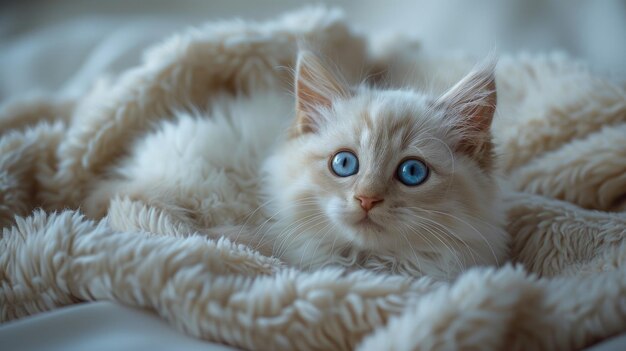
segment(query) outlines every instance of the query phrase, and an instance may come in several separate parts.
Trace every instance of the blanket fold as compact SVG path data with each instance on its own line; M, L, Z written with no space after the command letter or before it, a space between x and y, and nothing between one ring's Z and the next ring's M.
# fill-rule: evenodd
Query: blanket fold
M525 350L580 349L626 330L626 89L589 72L585 66L561 55L504 57L496 71L499 96L497 117L493 125L502 176L511 191L506 194L509 232L513 237L511 262L500 268L471 268L452 283L439 282L427 277L409 278L359 270L348 272L332 267L313 272L299 271L239 244L205 238L194 220L137 198L115 198L97 218L86 218L79 209L94 180L99 179L160 121L169 120L178 109L208 109L221 95L244 95L268 87L287 90L299 40L305 40L331 58L355 82L364 71L377 72L373 83L445 86L471 66L471 59L423 52L416 43L392 37L393 45L358 34L347 24L340 11L321 8L307 8L267 22L226 21L184 31L149 50L142 64L115 77L104 78L73 102L44 96L6 103L0 110L0 261L0 321L8 321L82 301L107 300L152 310L176 327L193 336L251 350L448 350L452 349Z

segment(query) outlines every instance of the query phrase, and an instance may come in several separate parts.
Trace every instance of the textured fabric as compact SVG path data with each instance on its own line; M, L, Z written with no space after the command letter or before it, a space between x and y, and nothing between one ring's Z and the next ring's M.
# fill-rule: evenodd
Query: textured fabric
M501 59L497 73L499 104L494 127L504 186L515 190L507 193L508 229L513 238L511 263L499 268L471 268L452 283L437 282L427 277L413 278L329 268L303 273L246 247L223 240L213 241L195 232L195 225L160 207L129 198L113 199L107 217L98 222L82 216L79 207L90 191L90 183L107 172L158 121L168 119L179 106L206 106L223 94L240 95L268 87L289 89L289 67L293 67L298 37L319 45L353 81L364 69L383 73L383 83L444 86L471 67L471 61L461 57L440 57L420 50L415 43L358 37L337 12L311 7L268 23L223 22L192 29L170 38L148 51L142 64L116 77L99 81L89 93L72 101L47 96L13 101L0 110L0 224L4 227L0 241L0 320L7 321L81 301L110 300L132 306L150 309L189 335L250 350L381 349L406 350L490 349L525 350L577 349L626 331L626 137L626 90L593 75L582 65L562 56L508 57Z

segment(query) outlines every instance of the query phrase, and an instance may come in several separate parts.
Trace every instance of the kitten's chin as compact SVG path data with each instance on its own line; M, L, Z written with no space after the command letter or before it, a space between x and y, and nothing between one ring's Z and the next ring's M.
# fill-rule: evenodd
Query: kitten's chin
M369 216L366 216L351 225L357 230L368 231L373 231L382 232L384 228L379 223L374 220Z
M354 243L362 249L373 249L377 247L381 241L381 238L384 237L385 229L383 225L374 218L364 215L345 223L352 233Z
M342 229L341 232L345 240L359 249L372 249L376 248L384 237L386 230L382 220L378 219L375 213L371 212L367 214L359 208L344 208L338 211L336 206L329 209L328 214L329 218Z

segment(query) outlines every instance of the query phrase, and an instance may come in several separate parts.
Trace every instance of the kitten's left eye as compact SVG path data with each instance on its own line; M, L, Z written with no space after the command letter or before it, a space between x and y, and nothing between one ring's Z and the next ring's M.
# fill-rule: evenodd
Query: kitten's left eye
M347 177L353 175L357 173L359 168L358 158L355 154L349 151L341 151L335 154L331 162L331 169L337 176L342 177Z
M410 186L415 186L419 185L425 181L428 176L429 172L428 168L422 161L415 159L409 159L402 162L398 167L397 172L397 176L400 181L405 185Z

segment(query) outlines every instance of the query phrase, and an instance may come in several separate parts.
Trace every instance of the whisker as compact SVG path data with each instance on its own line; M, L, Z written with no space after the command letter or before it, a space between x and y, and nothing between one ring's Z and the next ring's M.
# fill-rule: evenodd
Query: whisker
M304 257L304 253L306 253L307 248L311 241L317 237L317 234L326 228L330 225L330 227L324 234L321 239L318 240L318 243L313 253L310 257L315 258L316 256L317 251L324 240L329 233L334 229L335 225L335 224L329 221L329 222L326 226L315 233L315 234L307 244L304 249L304 252L301 259L300 263L300 267L302 267L302 265ZM312 259L309 265L309 270L312 269L313 262Z
M423 209L415 207L415 209L421 210L425 212L441 214L442 215L448 216L470 227L473 231L477 233L480 238L486 243L490 250L496 262L496 265L499 266L500 264L491 244L480 231L468 222L459 217L446 212L428 209ZM480 219L476 218L475 219L480 221ZM488 222L483 222L486 223Z
M276 256L279 257L285 253L285 251L281 249L291 235L291 234L310 223L314 222L325 217L322 213L317 212L312 215L307 216L296 221L290 224L282 230L277 234L275 236L277 240L274 243L272 252L279 253L281 254ZM303 234L307 230L301 230L292 240L292 242ZM276 248L276 244L281 237L285 237L284 238Z
M416 263L418 267L418 271L423 274L424 272L423 267L422 269L421 263L415 250L408 238L403 231L398 231L398 232L402 238L406 241L414 256Z
M279 214L286 210L287 210L287 208L283 208L283 209L277 211L265 220L262 224L258 226L256 231L253 235L255 236L264 229L265 226L271 221ZM317 202L315 201L312 200L308 201L299 201L294 204L295 205L289 208L290 210L294 207L305 205L315 204ZM268 230L267 230L262 233L261 238L259 242L263 242L265 235L270 231ZM280 222L280 220L276 222L275 222L270 225L270 230L274 225L275 223ZM245 228L242 227L242 232ZM314 210L316 209L311 209Z
M474 260L474 263L477 264L473 253L478 253L474 251L470 245L453 231L445 225L434 220L426 217L420 216L416 214L412 214L412 216L416 217L422 220L427 221L437 227L431 228L434 229L439 227L443 229L438 229L444 235L444 239L446 235L447 237L446 233L453 237L455 239L463 244L468 249Z
M442 244L452 255L456 259L458 266L461 271L464 271L465 265L461 261L458 254L459 253L452 248L452 243L446 243L445 238L441 236L437 233L435 231L436 228L428 227L425 223L415 222L413 223L418 226L422 229L426 231L430 234ZM428 240L426 236L421 237L427 240L432 248L436 251L434 245ZM423 218L418 216L421 220L428 220L427 218ZM442 234L446 234L443 231Z

